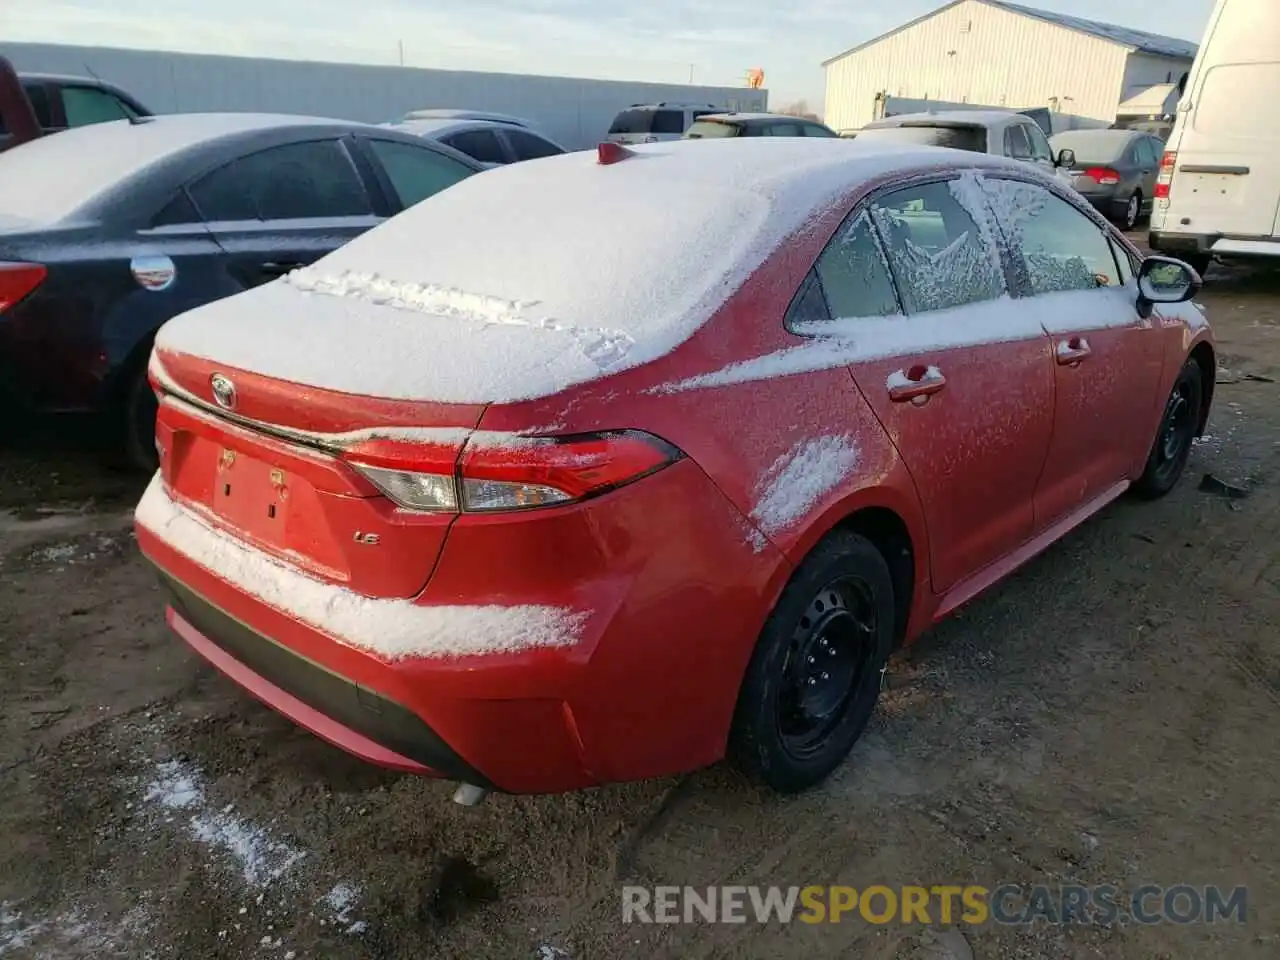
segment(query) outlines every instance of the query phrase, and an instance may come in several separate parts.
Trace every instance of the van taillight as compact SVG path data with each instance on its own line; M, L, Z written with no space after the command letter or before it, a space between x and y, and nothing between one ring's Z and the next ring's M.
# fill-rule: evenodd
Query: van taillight
M44 265L31 263L0 261L0 314L22 300L38 287L47 276L47 269Z
M641 431L625 430L558 438L511 438L510 444L469 443L460 450L443 444L424 444L392 440L374 440L353 445L345 451L342 458L397 505L408 510L446 513L507 511L570 503L606 492L656 472L683 456L680 451L658 438Z
M1154 198L1158 200L1168 200L1170 196L1171 186L1175 169L1176 151L1167 151L1163 154L1160 164L1159 171L1154 190Z

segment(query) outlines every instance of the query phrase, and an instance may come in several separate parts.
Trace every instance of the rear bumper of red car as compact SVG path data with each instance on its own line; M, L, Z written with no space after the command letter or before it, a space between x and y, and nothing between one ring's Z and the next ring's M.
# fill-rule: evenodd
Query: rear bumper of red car
M454 655L387 655L367 635L342 639L308 606L310 620L288 609L293 593L267 603L262 588L233 568L221 572L174 527L137 522L138 545L161 573L171 627L206 659L266 704L322 738L374 764L513 793L557 793L610 782L674 774L713 763L722 756L739 683L779 568L778 555L753 550L737 512L694 465L684 461L611 497L539 515L523 537L531 543L553 542L566 554L562 563L531 564L519 558L524 545L504 520L455 525L432 583L416 600L387 600L387 604L469 609L499 602L517 583L525 596L580 611L571 643ZM652 517L675 504L685 535L675 539ZM324 585L338 603L351 599L350 590ZM246 550L220 531L220 548ZM357 629L377 629L377 611ZM169 498L157 480L148 496ZM184 517L198 516L178 504Z

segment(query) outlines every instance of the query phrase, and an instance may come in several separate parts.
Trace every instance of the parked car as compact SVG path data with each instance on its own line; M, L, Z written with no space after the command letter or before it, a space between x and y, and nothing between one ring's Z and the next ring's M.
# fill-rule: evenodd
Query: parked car
M1280 5L1262 0L1219 0L1211 15L1186 86L1186 92L1161 161L1149 238L1151 249L1181 257L1203 272L1212 259L1271 259L1280 257L1280 155L1273 107L1280 95Z
M31 141L0 155L0 391L32 411L96 413L135 465L154 468L154 397L146 382L146 363L155 329L178 313L271 280L317 259L395 213L481 169L475 161L448 148L386 129L334 120L243 114L173 115L101 124Z
M1006 157L1035 164L1050 170L1055 168L1054 154L1040 125L1026 114L1009 111L970 110L898 115L869 123L859 131L859 139L869 142L889 141L906 144L940 146Z
M152 116L151 111L123 89L95 78L46 74L25 73L18 76L22 90L30 102L42 131L46 134L109 121ZM0 109L0 152L12 145L8 121L4 111Z
M785 792L812 786L840 765L873 713L888 655L1127 491L1158 498L1175 486L1209 411L1216 364L1210 329L1191 299L1200 280L1184 263L1143 255L1069 187L1033 166L981 155L832 139L755 138L582 151L469 178L280 282L192 310L161 328L151 363L163 464L136 510L137 543L163 574L172 629L221 670L278 711L358 756L393 768L462 781L464 801L484 790L551 792L691 770L729 755L754 778Z
M834 131L820 123L792 116L757 113L742 113L731 112L699 116L684 134L684 139L703 139L770 136L791 137L822 137L833 138L838 136Z
M487 119L418 118L405 120L387 125L394 129L442 143L489 167L562 154L566 152L564 147L525 125Z
M661 102L653 105L634 105L618 113L610 126L606 140L621 144L634 144L675 140L682 138L686 130L700 117L722 112L722 108L706 103Z
M1138 130L1093 129L1062 132L1049 139L1059 166L1071 179L1074 187L1101 212L1127 230L1134 229L1142 216L1149 214L1152 207L1156 176L1164 143Z

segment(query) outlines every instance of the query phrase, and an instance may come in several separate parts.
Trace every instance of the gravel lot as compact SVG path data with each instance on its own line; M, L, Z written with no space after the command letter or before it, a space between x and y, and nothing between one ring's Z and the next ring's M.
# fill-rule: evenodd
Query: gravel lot
M1280 278L1220 270L1201 296L1218 333L1222 364L1213 419L1179 489L1156 505L1123 500L933 633L892 666L890 692L850 763L821 791L783 801L747 787L726 769L556 798L495 797L473 811L451 805L448 785L385 774L347 758L241 695L164 630L160 595L130 536L130 509L143 485L97 468L91 455L36 438L0 455L0 958L112 958L669 958L839 956L853 958L1273 958L1280 955L1280 823L1275 815L1280 754L1280 474ZM625 926L621 921L620 884L804 884L1077 883L1249 886L1247 924L967 927L958 939L914 925ZM1239 500L1196 489L1206 472L1247 488Z

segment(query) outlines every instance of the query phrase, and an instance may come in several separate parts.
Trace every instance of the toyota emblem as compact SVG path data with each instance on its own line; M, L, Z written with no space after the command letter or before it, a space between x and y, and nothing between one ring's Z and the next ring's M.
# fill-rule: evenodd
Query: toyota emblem
M215 400L220 407L230 410L234 408L236 403L236 389L231 380L222 374L214 373L210 380L212 392Z

